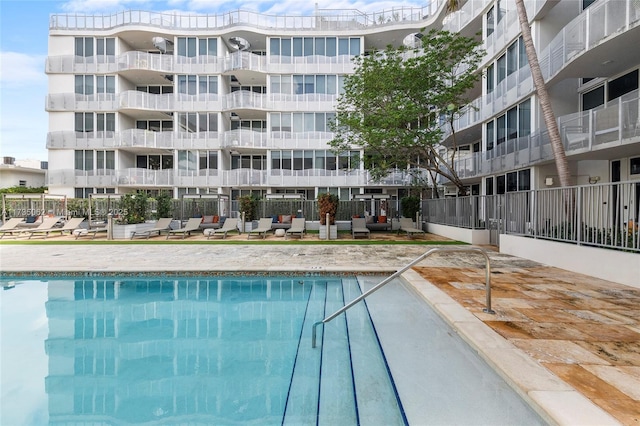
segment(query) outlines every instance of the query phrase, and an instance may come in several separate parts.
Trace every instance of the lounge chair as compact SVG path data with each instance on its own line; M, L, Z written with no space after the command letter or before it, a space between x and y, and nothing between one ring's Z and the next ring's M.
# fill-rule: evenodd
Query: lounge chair
M37 228L24 231L29 234L29 240L33 235L40 234L44 234L45 240L49 234L55 232L60 232L61 235L68 231L70 234L79 227L84 220L84 218L72 218L65 222L64 226L58 227L53 226L47 229L43 229Z
M360 236L365 236L370 239L370 230L366 227L366 218L352 218L351 228L352 234L352 238L355 239Z
M398 236L401 232L405 232L409 239L410 239L415 235L425 234L425 232L421 229L414 227L412 219L408 218L400 218L400 226L398 232Z
M2 237L6 234L19 235L23 233L32 232L39 230L45 230L53 227L61 219L58 217L46 217L39 225L34 228L30 228L16 227L12 229L7 229L2 231Z
M13 236L12 231L13 231L17 229L24 229L22 228L17 228L17 225L23 222L23 218L12 218L4 222L0 228L0 239L3 238L6 233L11 233Z
M171 218L159 218L156 222L154 228L143 231L135 231L131 233L130 239L133 239L135 237L146 237L148 240L150 236L156 234L159 236L164 232L170 230L170 226L173 219Z
M106 226L102 226L104 227L99 227L86 229L78 228L73 231L73 235L74 235L76 240L79 238L91 235L92 240L96 238L97 234L108 234L108 227Z
M261 236L265 240L267 232L271 231L272 217L266 218L260 218L257 228L251 230L248 233L247 239L250 239L252 235L257 236Z
M222 239L225 239L228 232L239 232L237 227L238 223L238 218L227 218L224 222L221 228L209 228L204 230L203 232L207 237L207 239L217 236L222 236Z
M299 236L301 240L304 236L305 232L306 218L293 218L290 228L285 231L285 239L287 239L291 236Z
M178 235L182 236L182 240L188 235L190 236L192 232L199 230L199 226L201 222L201 217L195 218L190 218L187 222L184 227L177 229L168 230L166 239L168 240L171 236Z

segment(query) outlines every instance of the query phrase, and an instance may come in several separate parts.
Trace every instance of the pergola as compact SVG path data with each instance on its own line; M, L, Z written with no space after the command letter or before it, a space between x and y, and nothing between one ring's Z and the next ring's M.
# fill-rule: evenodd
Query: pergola
M11 217L25 217L30 216L39 217L41 222L46 215L60 216L67 218L68 216L66 195L59 195L44 193L20 193L16 194L10 193L6 193L2 195L2 218L3 224L6 220L9 209L11 210Z

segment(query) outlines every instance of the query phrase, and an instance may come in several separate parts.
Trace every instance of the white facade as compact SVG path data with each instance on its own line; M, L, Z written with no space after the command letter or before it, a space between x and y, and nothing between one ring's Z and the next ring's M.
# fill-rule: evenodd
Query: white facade
M308 199L330 189L345 200L361 193L384 193L401 198L406 184L402 173L374 185L363 168L351 170L349 154L335 159L326 146L332 136L326 124L331 119L344 76L354 71L350 60L356 55L402 42L405 37L424 28L442 28L468 35L480 34L487 54L482 66L483 77L470 94L474 108L456 122L456 140L460 150L457 172L474 194L492 194L559 185L557 175L526 59L520 47L520 33L514 0L468 0L457 11L447 16L442 0L424 8L399 8L370 15L320 10L313 16L268 16L241 11L220 15L180 15L133 11L107 16L54 15L51 20L46 70L49 77L48 185L50 192L79 198L89 193L171 189L175 197L188 193L223 193L232 197L249 192L264 194L284 192L303 193ZM640 6L632 0L560 1L525 1L536 47L558 120L575 183L626 181L640 181L640 125L638 88L640 59L627 48L640 40Z

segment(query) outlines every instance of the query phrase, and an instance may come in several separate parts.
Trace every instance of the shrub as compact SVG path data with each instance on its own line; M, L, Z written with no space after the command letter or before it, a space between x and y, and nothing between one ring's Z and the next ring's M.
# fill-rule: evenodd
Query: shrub
M319 194L317 199L321 225L326 225L326 218L327 212L329 215L329 224L331 225L335 224L335 219L339 203L339 198L336 194L325 193L323 194Z

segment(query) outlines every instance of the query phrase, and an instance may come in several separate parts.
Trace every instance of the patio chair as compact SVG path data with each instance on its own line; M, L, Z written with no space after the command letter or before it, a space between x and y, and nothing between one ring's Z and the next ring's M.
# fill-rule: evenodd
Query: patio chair
M365 236L370 239L370 230L366 227L366 218L352 218L351 228L352 234L352 238L355 239L360 236Z
M146 237L148 240L150 236L156 234L159 236L164 232L170 230L170 226L173 219L171 218L159 218L156 222L154 228L143 231L135 231L131 233L130 239L133 239L135 237Z
M4 237L5 233L9 232L7 231L12 231L16 229L23 229L21 228L17 228L17 225L23 222L23 218L12 218L4 222L0 228L0 239Z
M55 232L60 232L61 235L68 231L70 234L79 227L79 226L84 220L84 218L72 218L65 222L64 226L58 227L53 226L47 229L42 229L38 228L26 230L25 232L29 233L29 240L33 235L40 234L44 234L44 239L46 239L49 234Z
M271 231L272 220L271 216L267 218L260 218L257 228L251 230L248 233L247 239L250 239L252 235L257 236L261 236L265 240L267 232Z
M17 235L24 233L31 232L39 230L43 230L51 228L61 219L57 217L45 217L38 227L32 228L27 228L17 227L10 229L2 230L2 237L6 234Z
M306 218L293 218L290 228L285 231L285 239L287 239L291 236L299 236L302 240L305 234Z
M415 235L425 234L425 232L421 229L414 227L413 222L411 218L400 218L400 227L398 231L398 236L401 232L405 232L409 239L410 239Z
M207 239L217 236L222 236L222 239L225 239L228 232L232 232L234 231L240 233L237 227L238 223L238 218L227 218L224 222L221 228L209 228L204 230L203 232L207 237Z
M108 229L107 225L102 227L99 227L86 229L80 228L73 230L73 234L76 240L82 237L92 236L91 237L92 240L95 239L98 234L108 234Z
M166 239L168 240L171 236L177 235L181 235L183 240L188 234L190 236L192 232L199 230L199 226L201 222L201 217L195 218L190 218L187 222L184 227L177 229L168 230Z

